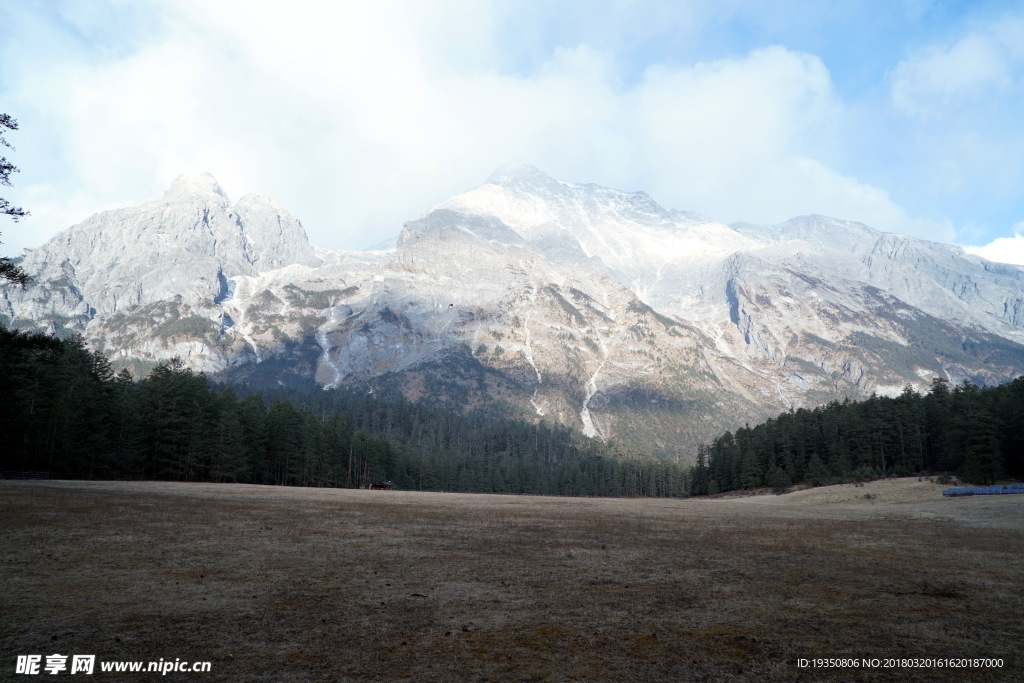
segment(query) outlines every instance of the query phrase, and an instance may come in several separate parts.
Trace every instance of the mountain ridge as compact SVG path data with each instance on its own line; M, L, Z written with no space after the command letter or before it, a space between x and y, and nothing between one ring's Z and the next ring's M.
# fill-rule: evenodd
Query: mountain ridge
M211 175L181 176L161 196L91 217L24 255L20 263L37 281L33 288L3 290L0 311L14 327L78 333L111 358L140 372L173 355L208 373L310 377L325 388L356 384L380 392L390 383L408 397L441 401L458 410L499 403L520 416L571 424L591 437L653 444L656 449L691 454L696 444L723 430L789 409L873 393L898 393L907 383L923 390L934 377L985 384L1009 380L1024 370L1024 268L994 264L950 246L878 231L862 224L819 216L798 217L774 226L725 225L692 213L664 209L647 194L558 181L532 166L514 165L500 168L483 185L438 204L404 225L393 249L350 253L311 246L300 222L272 201L250 194L232 204Z

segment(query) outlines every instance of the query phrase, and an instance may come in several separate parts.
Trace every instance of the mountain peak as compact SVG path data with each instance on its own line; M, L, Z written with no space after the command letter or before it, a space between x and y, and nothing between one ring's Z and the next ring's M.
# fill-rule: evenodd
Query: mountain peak
M184 195L206 195L213 194L226 199L226 195L215 178L209 173L201 173L197 174L183 174L174 179L169 188L165 194Z
M871 247L884 233L858 222L813 214L794 217L782 223L767 225L756 225L748 223L737 223L729 226L742 234L771 242L779 242L791 240L800 240L824 247L852 252Z
M488 179L488 183L510 188L515 187L523 189L541 189L559 192L563 189L562 183L542 171L533 165L521 163L506 163L498 168Z

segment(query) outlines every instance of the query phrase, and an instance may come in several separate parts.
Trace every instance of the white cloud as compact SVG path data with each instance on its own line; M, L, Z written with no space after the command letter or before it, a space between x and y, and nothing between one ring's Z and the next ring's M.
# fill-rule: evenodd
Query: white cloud
M951 226L910 217L882 190L829 166L821 151L849 135L850 112L835 92L828 69L818 57L778 46L697 64L655 64L624 82L619 54L581 43L534 56L534 69L506 68L499 32L511 9L502 3L466 2L276 3L193 1L152 3L161 13L152 37L138 47L98 59L64 59L30 68L17 84L17 96L46 111L69 178L47 195L20 199L33 216L36 239L16 246L34 246L67 223L74 211L131 202L159 193L180 172L211 171L233 198L253 190L270 196L301 218L315 244L356 249L389 236L428 207L479 184L503 161L527 161L562 179L646 191L666 206L698 211L722 221L777 222L798 214L821 213L863 221L880 229L952 240ZM700 31L699 11L680 19L680 31ZM70 200L57 200L63 188L74 187ZM8 244L22 238L8 230Z
M816 136L833 135L850 125L843 103L836 96L827 70L818 58L775 46L741 57L677 69L655 68L631 96L636 100L635 138L642 141L634 174L646 174L646 187L656 198L680 208L695 210L722 221L780 222L797 215L817 213L865 222L883 231L904 233L937 240L952 239L952 226L909 217L883 190L836 172L810 153L820 143Z
M1011 264L1024 265L1024 222L1019 222L1014 227L1014 235L1010 237L1004 237L998 238L983 246L964 246L965 251L982 257L991 261Z
M1012 18L990 26L987 30L969 34L950 46L932 46L900 63L893 72L891 91L894 104L905 113L926 117L941 115L943 108L969 98L973 98L990 89L1004 90L1014 86L1024 62L1024 19Z

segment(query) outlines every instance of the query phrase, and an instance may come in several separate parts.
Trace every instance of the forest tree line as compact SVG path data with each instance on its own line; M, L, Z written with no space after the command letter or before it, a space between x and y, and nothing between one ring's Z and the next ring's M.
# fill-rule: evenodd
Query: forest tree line
M690 491L686 464L615 451L566 427L545 422L536 424L481 414L459 415L443 408L400 400L380 400L361 392L322 391L253 393L243 388L219 387L175 361L163 362L148 377L136 382L126 370L115 375L108 360L98 351L89 351L80 338L62 339L43 334L13 331L0 327L0 472L43 472L52 478L181 480L312 486L363 487L374 481L391 480L401 489L444 491L600 496L684 496Z
M38 471L54 478L117 479L151 479L321 486L362 486L386 476L394 461L390 444L356 429L343 416L317 417L284 401L265 402L258 394L241 399L231 387L216 392L205 376L191 372L178 361L164 362L142 381L135 381L126 370L115 375L108 360L99 351L89 352L79 337L65 340L38 333L21 333L0 327L0 439L4 443L1 470L11 472Z
M480 412L460 414L435 403L376 398L364 391L285 390L257 392L241 387L219 386L176 361L164 362L142 381L123 371L116 375L103 354L87 350L82 340L0 329L0 472L43 472L53 478L182 480L313 486L362 487L386 479L407 490L590 496L687 496L769 486L781 491L794 483L826 484L839 481L931 472L955 472L968 481L987 484L1003 476L1024 477L1024 376L1000 387L981 388L967 382L953 387L939 378L924 396L907 389L896 398L877 397L791 411L757 426L736 429L699 448L696 465L654 457L586 437L571 428L545 421L533 423Z
M816 485L844 481L937 472L952 472L969 482L989 484L1002 477L1024 476L1024 376L1004 385L982 388L966 381L953 387L943 378L934 379L930 391L922 396L908 387L895 398L874 396L864 401L833 402L812 410L802 409L783 414L760 425L726 433L699 449L691 480L691 493L698 495L768 486L781 491L800 481Z
M462 415L449 407L425 401L411 402L401 398L376 399L361 391L270 391L266 394L291 400L318 414L345 414L355 427L391 442L395 453L393 480L401 489L549 495L682 497L689 495L691 464L683 460L656 458L647 453L589 438L569 427L547 421L528 422L478 410Z

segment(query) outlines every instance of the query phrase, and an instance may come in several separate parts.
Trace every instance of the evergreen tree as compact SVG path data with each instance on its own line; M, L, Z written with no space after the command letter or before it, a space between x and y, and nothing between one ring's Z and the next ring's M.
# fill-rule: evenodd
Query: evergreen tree
M983 408L977 407L967 413L966 420L972 425L964 440L965 457L961 470L964 479L981 484L993 484L997 478L1003 475L1003 460L999 440L1000 426L992 414Z
M792 485L792 481L787 473L782 468L776 467L772 467L766 474L767 484L772 488L775 493L785 493Z
M140 414L139 408L141 397L141 390L127 370L122 370L112 379L113 393L113 414L111 422L111 441L107 451L109 456L102 471L96 476L105 478L142 477L145 471L146 442L143 418Z
M236 482L246 480L248 459L243 425L239 403L235 393L230 387L223 390L215 400L216 411L209 476L212 481L223 482Z
M813 486L820 486L827 483L829 479L828 471L824 463L816 453L811 456L805 475L805 481Z
M761 464L752 446L748 446L744 452L742 458L742 486L748 489L763 486L764 480Z
M180 359L175 358L157 366L141 385L143 405L145 409L146 455L146 474L157 479L182 479L187 480L204 479L208 474L203 467L206 443L208 418L211 412L211 397L205 376L188 370Z
M7 258L0 256L0 280L6 280L24 286L29 279L27 274ZM4 129L11 130L18 130L17 121L6 113L0 115L0 146L14 149L4 136ZM27 211L15 206L11 205L9 201L0 196L0 215L8 215L15 221L29 215ZM0 156L0 185L11 187L10 175L19 171L6 157Z

